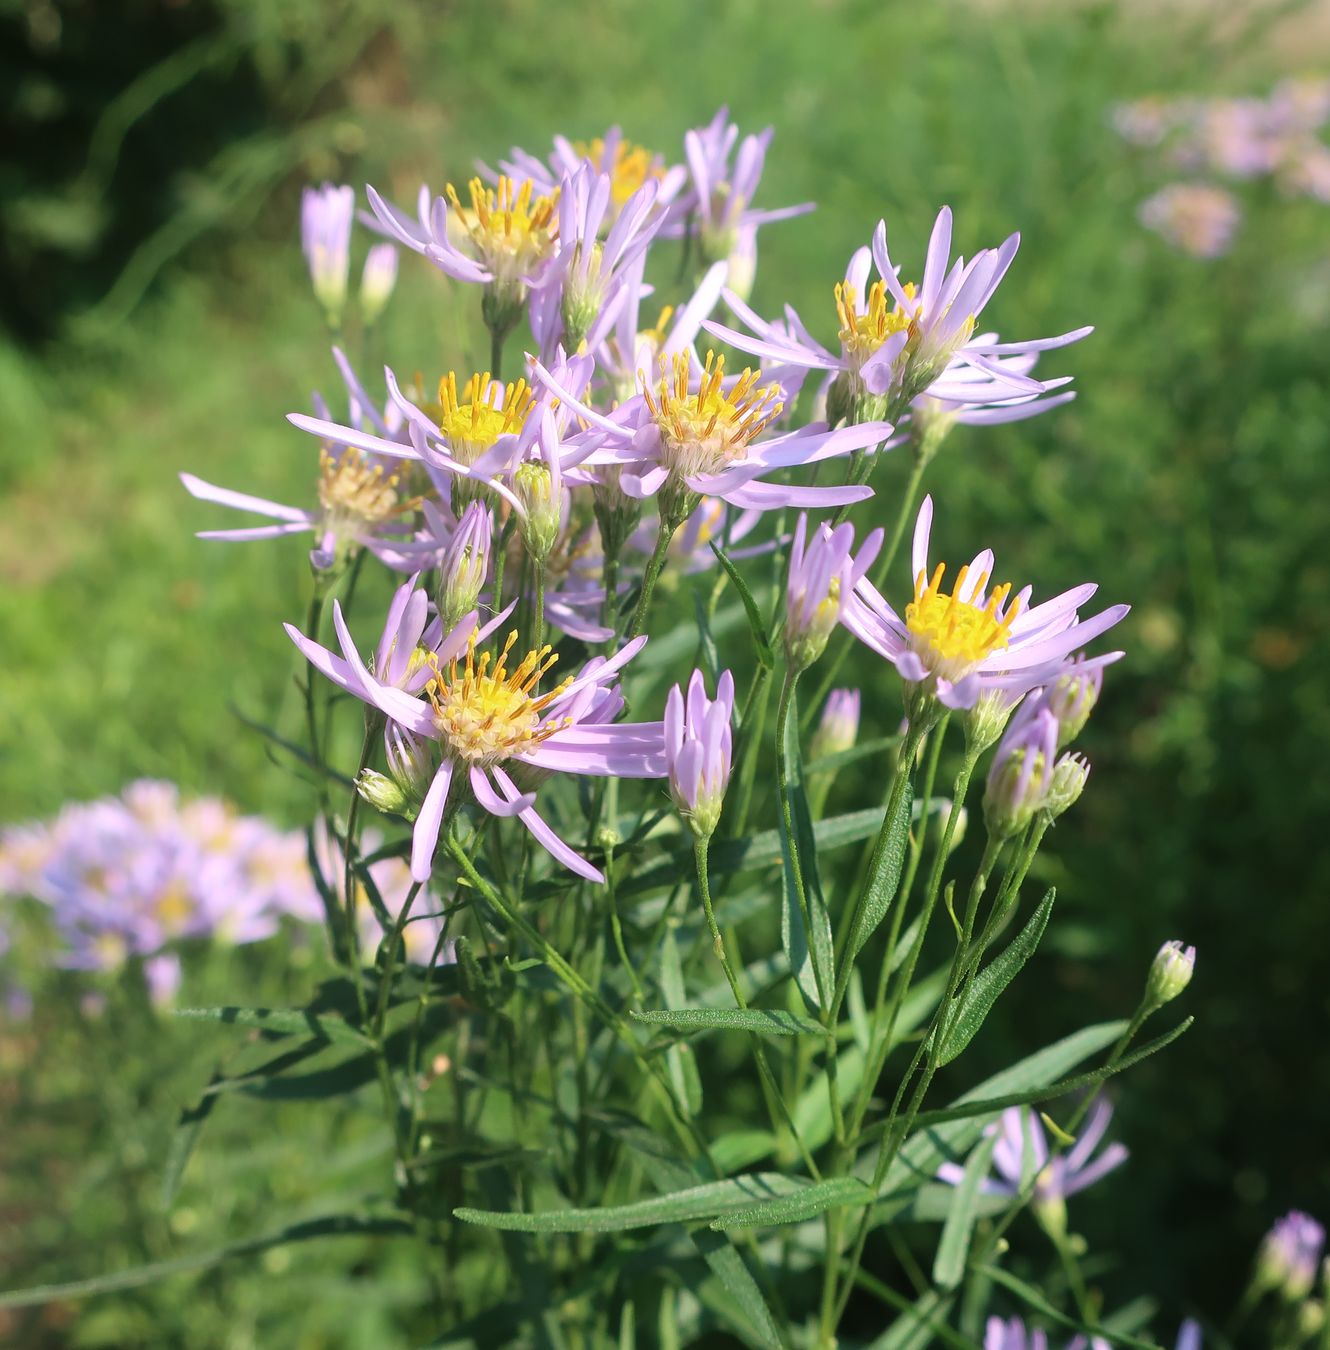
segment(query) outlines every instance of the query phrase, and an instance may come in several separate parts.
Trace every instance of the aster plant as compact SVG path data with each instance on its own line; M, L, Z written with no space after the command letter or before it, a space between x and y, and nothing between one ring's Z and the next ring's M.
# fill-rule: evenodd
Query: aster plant
M410 254L423 286L439 271L489 355L387 351L382 397L335 351L342 396L290 416L289 453L309 464L309 500L284 506L184 475L193 497L271 518L220 536L241 541L314 531L305 619L254 641L270 660L297 659L303 727L272 730L273 754L309 782L308 857L337 977L306 1011L319 1048L360 1066L392 1159L372 1206L340 1217L341 1232L409 1234L439 1286L439 1301L404 1312L403 1343L623 1345L697 1343L766 1346L1046 1344L1012 1317L1056 1318L1059 1335L1135 1345L1107 1310L1142 1292L1111 1287L1067 1230L1065 1197L1091 1207L1122 1182L1102 1084L1184 1031L1185 1021L1147 1040L1143 1028L1190 978L1195 952L1171 945L1132 1014L1059 1036L993 1073L983 1023L1061 915L1025 885L1055 819L1072 830L1090 766L1073 744L1100 698L1123 603L1092 610L1093 581L1036 601L1038 579L1005 581L981 541L957 571L931 556L932 495L919 506L907 571L895 558L925 474L955 429L1044 414L1066 402L1066 375L1035 376L1036 360L1090 331L1012 342L978 326L1015 286L1016 237L959 258L945 206L923 248L918 285L898 275L883 221L837 281L823 343L788 305L769 323L771 286L749 307L756 234L808 209L764 204L770 130L743 133L723 110L671 155L609 132L587 143L556 136L552 152L516 150L462 189L420 190L412 213L369 186L360 220ZM305 245L317 295L331 316L346 298L346 188L307 198ZM1029 1251L1046 1247L1029 1211L1058 1242L1047 1294L1029 1295ZM373 253L363 288L381 309L392 264ZM852 650L861 686L831 688ZM897 459L908 486L885 489ZM262 1070L280 1081L291 1054Z

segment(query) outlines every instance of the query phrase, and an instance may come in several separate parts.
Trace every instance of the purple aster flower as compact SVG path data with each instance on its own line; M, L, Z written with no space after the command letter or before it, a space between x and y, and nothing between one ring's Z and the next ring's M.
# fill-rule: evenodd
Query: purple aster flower
M314 403L319 417L303 419L329 433L320 449L317 509L301 509L213 485L185 472L179 477L193 497L277 520L278 524L197 532L200 538L242 542L313 531L319 541L310 554L311 566L322 572L345 562L362 546L390 560L403 532L403 517L415 504L404 492L397 460L419 457L409 444L405 420L390 399L381 412L371 400L342 352L332 350L347 389L348 407L347 426L331 422L328 407L317 394ZM366 424L375 430L373 436L361 429Z
M612 179L585 164L563 182L559 199L559 248L538 289L531 296L532 329L542 355L549 361L561 341L568 350L577 350L583 342L593 351L609 334L628 295L623 281L645 253L664 218L656 208L658 189L656 181L647 181L620 206L602 240L602 233L611 217Z
M1264 1289L1276 1289L1289 1301L1297 1301L1307 1296L1314 1284L1325 1237L1323 1226L1304 1212L1293 1210L1276 1222L1264 1239L1257 1257L1257 1280Z
M440 583L439 616L446 627L452 628L469 612L474 609L489 574L493 544L493 525L491 509L484 503L476 501L466 507L441 552L439 560Z
M759 373L747 369L736 378L726 376L724 359L709 352L702 370L696 374L686 353L675 354L670 371L629 401L608 417L587 406L540 364L534 363L535 377L565 405L587 421L594 446L581 461L587 466L617 467L619 488L628 496L642 499L667 491L667 512L681 524L702 496L717 497L739 507L767 510L779 507L844 505L873 495L870 487L797 487L760 481L765 474L849 453L886 441L892 427L880 422L833 430L815 423L796 431L758 440L783 409L780 386L759 384Z
M793 667L802 671L819 658L841 617L842 605L871 566L879 552L885 534L880 528L869 532L857 556L853 555L854 529L847 523L832 529L825 523L818 524L809 540L807 515L801 512L796 525L789 560L784 638L787 654Z
M987 780L983 806L987 829L997 839L1005 839L1022 831L1046 805L1053 778L1057 741L1057 721L1047 709L1041 709L1032 717L1014 722L1003 739L993 760Z
M146 959L143 964L143 976L150 1000L154 1007L161 1009L173 1004L182 979L182 969L179 957L173 953L160 953Z
M557 193L536 196L532 182L501 177L492 189L475 177L468 183L469 207L464 207L452 183L445 186L446 197L433 197L423 184L418 195L416 221L380 196L374 188L366 187L372 211L385 233L406 247L421 254L454 280L484 285L504 315L487 314L487 324L502 316L510 326L525 302L529 287L540 285L556 249L558 233Z
M708 840L718 824L731 771L734 682L728 669L719 675L715 700L707 698L702 672L695 669L689 681L686 696L678 685L673 686L667 698L664 723L664 747L671 794L677 809L698 839Z
M610 178L612 211L616 215L641 187L650 182L657 186L657 204L663 206L671 202L687 181L687 170L681 165L667 166L663 157L625 139L620 127L612 126L603 135L588 142L572 141L561 135L554 136L554 149L545 161L516 146L499 165L502 174L519 181L531 179L537 191L549 195L583 166ZM500 175L481 168L484 175L497 182Z
M1213 259L1227 252L1241 219L1241 212L1236 200L1226 189L1202 183L1178 183L1166 186L1142 203L1138 211L1138 218L1145 227L1157 233L1174 246L1195 257Z
M844 604L842 622L856 637L895 665L903 680L950 708L970 708L983 693L995 689L1021 693L1046 682L1059 670L1066 658L1121 620L1130 607L1114 606L1083 622L1076 611L1098 590L1094 584L1084 584L1031 608L1029 587L1012 597L1010 583L988 590L995 562L991 550L984 550L959 572L950 594L943 592L944 564L929 572L928 549L933 512L932 497L925 497L917 517L911 560L915 595L902 620L867 579L861 580Z
M728 120L728 108L721 107L708 125L686 132L684 142L689 185L673 204L668 232L677 235L696 227L700 251L707 264L732 259L737 252L755 260L756 229L764 224L804 214L815 209L813 202L762 211L750 206L760 182L768 146L774 134L772 128L740 138L739 128Z
M899 414L910 403L925 392L948 403L974 404L981 389L1005 403L1018 398L1034 399L1057 386L1030 378L1025 365L1001 360L1069 345L1093 331L1087 326L1052 338L1003 343L995 333L974 334L975 321L996 290L1016 253L1020 236L1014 233L998 249L984 249L969 260L951 260L952 212L945 206L938 214L930 239L921 284L901 283L888 252L885 221L879 221L870 250L861 248L852 256L844 281L835 287L840 346L839 354L817 343L795 311L787 306L783 326L766 323L729 291L724 298L752 335L710 322L707 327L736 346L772 362L824 371L837 378L828 398L832 419ZM975 371L992 381L985 387L964 371ZM870 269L875 263L880 278L869 285Z
M287 632L316 669L352 694L379 710L403 730L437 743L441 758L414 824L411 872L418 881L427 880L450 796L453 782L484 810L498 817L517 816L534 837L557 861L584 878L603 882L603 875L559 838L534 808L535 791L522 791L509 774L510 768L530 784L533 770L616 777L663 777L665 768L662 723L610 725L624 705L615 680L618 670L640 650L645 639L634 640L609 659L597 657L545 694L537 693L540 681L557 659L548 645L529 652L511 670L506 662L518 636L512 632L500 652L476 655L476 647L508 612L476 631L474 614L430 648L394 649L395 664L387 667L377 658L373 673L362 661L336 601L332 615L343 655L334 655L287 624Z
M302 196L301 229L302 245L316 297L324 309L332 326L336 328L346 298L350 260L350 237L355 208L355 197L352 187L325 183L319 188L305 187Z
M382 243L371 246L366 256L359 293L360 316L366 325L373 325L382 314L395 287L398 270L398 251L391 243Z
M1023 1181L1035 1176L1034 1202L1037 1207L1058 1210L1067 1198L1092 1185L1126 1161L1128 1152L1124 1145L1114 1142L1094 1156L1111 1120L1112 1108L1101 1095L1095 1102L1077 1140L1068 1152L1050 1159L1045 1133L1037 1115L1026 1106L1005 1109L1000 1119L985 1132L999 1134L992 1161L997 1175L986 1178L980 1187L985 1194L1017 1196L1023 1188ZM965 1170L958 1163L948 1162L938 1167L937 1178L950 1185L959 1184Z

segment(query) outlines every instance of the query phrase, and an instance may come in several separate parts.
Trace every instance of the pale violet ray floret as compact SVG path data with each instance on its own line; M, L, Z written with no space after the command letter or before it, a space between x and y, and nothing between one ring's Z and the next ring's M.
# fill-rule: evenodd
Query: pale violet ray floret
M1016 1196L1034 1177L1034 1203L1062 1201L1094 1184L1128 1160L1127 1147L1114 1141L1094 1156L1112 1120L1112 1106L1102 1097L1098 1097L1074 1145L1065 1153L1051 1158L1044 1130L1036 1115L1025 1107L1009 1107L986 1132L998 1134L992 1162L996 1175L986 1177L980 1187L985 1194ZM957 1186L964 1175L964 1168L956 1162L944 1162L937 1170L938 1180Z

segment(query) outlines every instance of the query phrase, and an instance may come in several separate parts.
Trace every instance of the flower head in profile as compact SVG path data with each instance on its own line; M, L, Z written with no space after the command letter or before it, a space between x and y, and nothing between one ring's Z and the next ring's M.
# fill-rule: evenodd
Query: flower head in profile
M301 226L302 246L316 297L323 308L332 328L338 325L347 292L350 263L350 238L355 209L355 194L351 187L324 183L320 188L306 187L302 194Z
M670 233L678 234L695 227L701 255L708 264L747 256L749 271L755 265L756 233L761 225L807 213L815 208L813 202L766 210L751 206L760 182L773 129L740 137L739 127L730 121L727 107L721 107L707 126L687 131L684 141L689 184L672 205Z
M728 669L718 677L715 699L707 698L703 674L695 669L688 683L687 694L676 684L667 697L664 723L665 753L670 789L675 805L697 838L707 840L718 824L731 771L734 682Z
M996 333L975 333L975 323L1008 270L1020 240L1014 233L998 249L982 249L968 261L951 258L952 223L950 208L943 207L935 220L920 284L901 282L888 252L885 221L879 223L871 247L856 251L834 293L840 351L836 352L817 342L797 314L789 308L781 325L765 322L744 304L742 298L727 291L725 301L751 331L747 334L713 322L706 327L727 341L770 362L825 371L834 380L827 398L832 420L889 416L925 393L948 403L974 404L976 391L970 371L985 378L996 403L1036 399L1056 385L1031 379L1027 367L1004 359L1068 345L1092 331L1085 327L1051 338L1002 343ZM879 279L869 281L875 264Z
M1033 1202L1044 1223L1065 1223L1065 1200L1095 1183L1126 1161L1129 1153L1124 1145L1114 1142L1096 1153L1112 1118L1112 1109L1106 1099L1098 1097L1075 1143L1066 1153L1051 1158L1044 1130L1036 1114L1027 1107L1013 1107L1005 1110L996 1125L988 1127L988 1133L996 1131L998 1138L993 1155L994 1174L986 1178L980 1187L985 1194L1016 1196L1034 1178ZM946 1162L938 1170L938 1180L954 1185L961 1181L964 1170L958 1163Z
M1307 1296L1313 1286L1325 1239L1325 1228L1305 1212L1293 1210L1277 1221L1264 1238L1257 1256L1256 1279L1263 1288L1276 1290L1289 1301L1296 1301Z
M807 515L800 513L790 551L784 636L786 649L793 667L802 670L817 660L840 619L842 606L878 556L884 532L876 528L867 536L857 556L853 555L854 529L847 523L833 529L824 522L816 526L809 540Z
M395 287L398 271L398 251L391 243L380 243L373 246L368 250L363 269L358 299L362 321L367 325L373 325L383 313Z
M986 1323L983 1350L1048 1350L1049 1342L1047 1334L1038 1328L1028 1330L1019 1318L1003 1319L991 1316ZM1194 1321L1189 1320L1182 1323L1174 1350L1201 1350L1200 1326ZM1111 1343L1102 1337L1087 1338L1078 1335L1066 1344L1065 1350L1111 1350Z
M534 808L536 782L550 771L583 775L652 778L666 775L662 723L611 724L624 705L616 674L641 648L646 639L635 639L610 658L598 657L543 692L541 686L558 659L549 646L538 647L514 659L517 633L512 632L498 649L477 650L507 615L507 610L479 629L474 613L448 633L435 620L407 650L426 602L422 592L413 590L395 627L400 634L383 655L390 619L372 671L362 660L336 601L332 613L342 655L330 652L288 624L288 634L315 668L419 740L432 742L439 759L415 819L411 868L416 880L427 880L446 811L466 798L494 817L516 816L540 844L562 865L590 880L603 882L603 875L562 840ZM406 608L414 611L409 627L404 627Z
M842 622L862 642L894 664L915 695L931 698L950 708L969 708L989 689L1021 693L1045 683L1060 669L1066 658L1121 620L1129 610L1125 605L1114 606L1083 622L1077 610L1098 588L1089 582L1041 604L1030 606L1030 587L1014 593L1010 582L992 586L994 557L990 549L982 551L947 584L945 564L939 563L930 572L928 554L933 511L932 498L926 497L919 510L912 548L913 598L900 617L866 578L861 580L843 607Z

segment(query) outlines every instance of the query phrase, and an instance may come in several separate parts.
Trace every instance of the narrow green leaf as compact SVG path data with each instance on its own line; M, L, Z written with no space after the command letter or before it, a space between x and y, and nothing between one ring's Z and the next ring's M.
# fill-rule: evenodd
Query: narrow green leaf
M175 1275L191 1273L217 1265L230 1258L259 1253L274 1247L321 1237L377 1235L411 1235L414 1230L409 1221L393 1216L339 1214L297 1222L271 1233L234 1242L221 1247L83 1280L5 1292L0 1292L0 1308L16 1308L89 1297L94 1295L145 1286Z
M939 1059L941 1066L950 1063L966 1048L983 1023L998 998L1020 971L1037 948L1047 925L1055 897L1055 888L1050 888L1034 913L1021 931L1005 950L977 975L959 1012L953 1020Z
M236 1026L257 1028L279 1035L303 1034L328 1042L342 1042L366 1045L370 1043L366 1036L341 1018L325 1014L321 1015L302 1009L251 1008L227 1005L214 1007L180 1008L173 1010L175 1016L187 1019L215 1021Z
M688 1223L711 1219L730 1210L752 1207L756 1202L783 1197L808 1184L801 1179L788 1177L780 1173L758 1173L688 1186L683 1189L620 1205L590 1208L537 1211L485 1211L464 1206L453 1211L456 1218L481 1226L520 1232L617 1232L669 1223Z
M218 1100L217 1095L212 1090L223 1077L219 1070L215 1070L202 1096L193 1106L182 1109L168 1151L161 1187L161 1207L168 1211L173 1204L186 1167L195 1148L204 1123Z
M738 593L755 640L757 655L760 664L769 669L774 667L775 659L765 625L756 602L743 578L727 555L714 541L710 541L710 546Z
M782 1010L722 1008L681 1008L630 1013L633 1020L653 1025L665 1026L685 1032L714 1029L732 1029L770 1035L825 1035L824 1027L815 1020Z
M897 892L908 845L912 807L912 789L907 780L889 820L885 820L880 869L876 869L870 886L859 909L850 939L849 960L854 960L885 917Z
M982 1184L988 1174L997 1138L995 1133L982 1138L971 1154L960 1183L955 1189L953 1200L942 1229L932 1272L933 1282L945 1290L954 1290L962 1280L978 1213Z
M793 841L781 835L784 902L781 917L782 944L799 988L811 1008L821 1007L823 995L830 1001L834 984L833 932L821 884L815 835L803 783L798 728L797 695L791 693L783 740L778 750L782 760L793 828Z
M1058 1310L1038 1289L998 1266L985 1265L978 1268L981 1274L1002 1285L1036 1311L1062 1325L1092 1337L1101 1337L1112 1344L1130 1347L1134 1350L1161 1350L1157 1342L1141 1339L1100 1324L1090 1325L1067 1316Z
M666 1052L666 1060L670 1079L679 1108L687 1116L695 1116L702 1106L702 1085L694 1054L690 1046L676 1041ZM660 984L661 992L667 1004L682 1005L686 997L681 961L675 930L675 924L666 925L660 956Z
M787 1195L746 1206L716 1217L710 1225L713 1229L724 1230L781 1225L800 1222L817 1216L831 1209L850 1206L858 1209L871 1202L872 1190L866 1183L853 1176L844 1176L813 1183L805 1183Z
M699 664L707 678L709 685L714 686L719 674L719 658L715 641L710 629L705 598L700 587L695 587L692 593L698 636Z
M911 1306L902 1309L900 1315L884 1333L870 1343L868 1350L922 1350L937 1338L945 1339L948 1344L973 1346L972 1342L960 1340L944 1323L954 1301L954 1295L945 1295L932 1288L925 1290Z
M780 1331L751 1273L737 1250L724 1235L702 1230L690 1234L690 1240L706 1261L734 1305L741 1313L760 1344L773 1350L779 1350L783 1343ZM721 1306L718 1310L733 1317L733 1311Z

